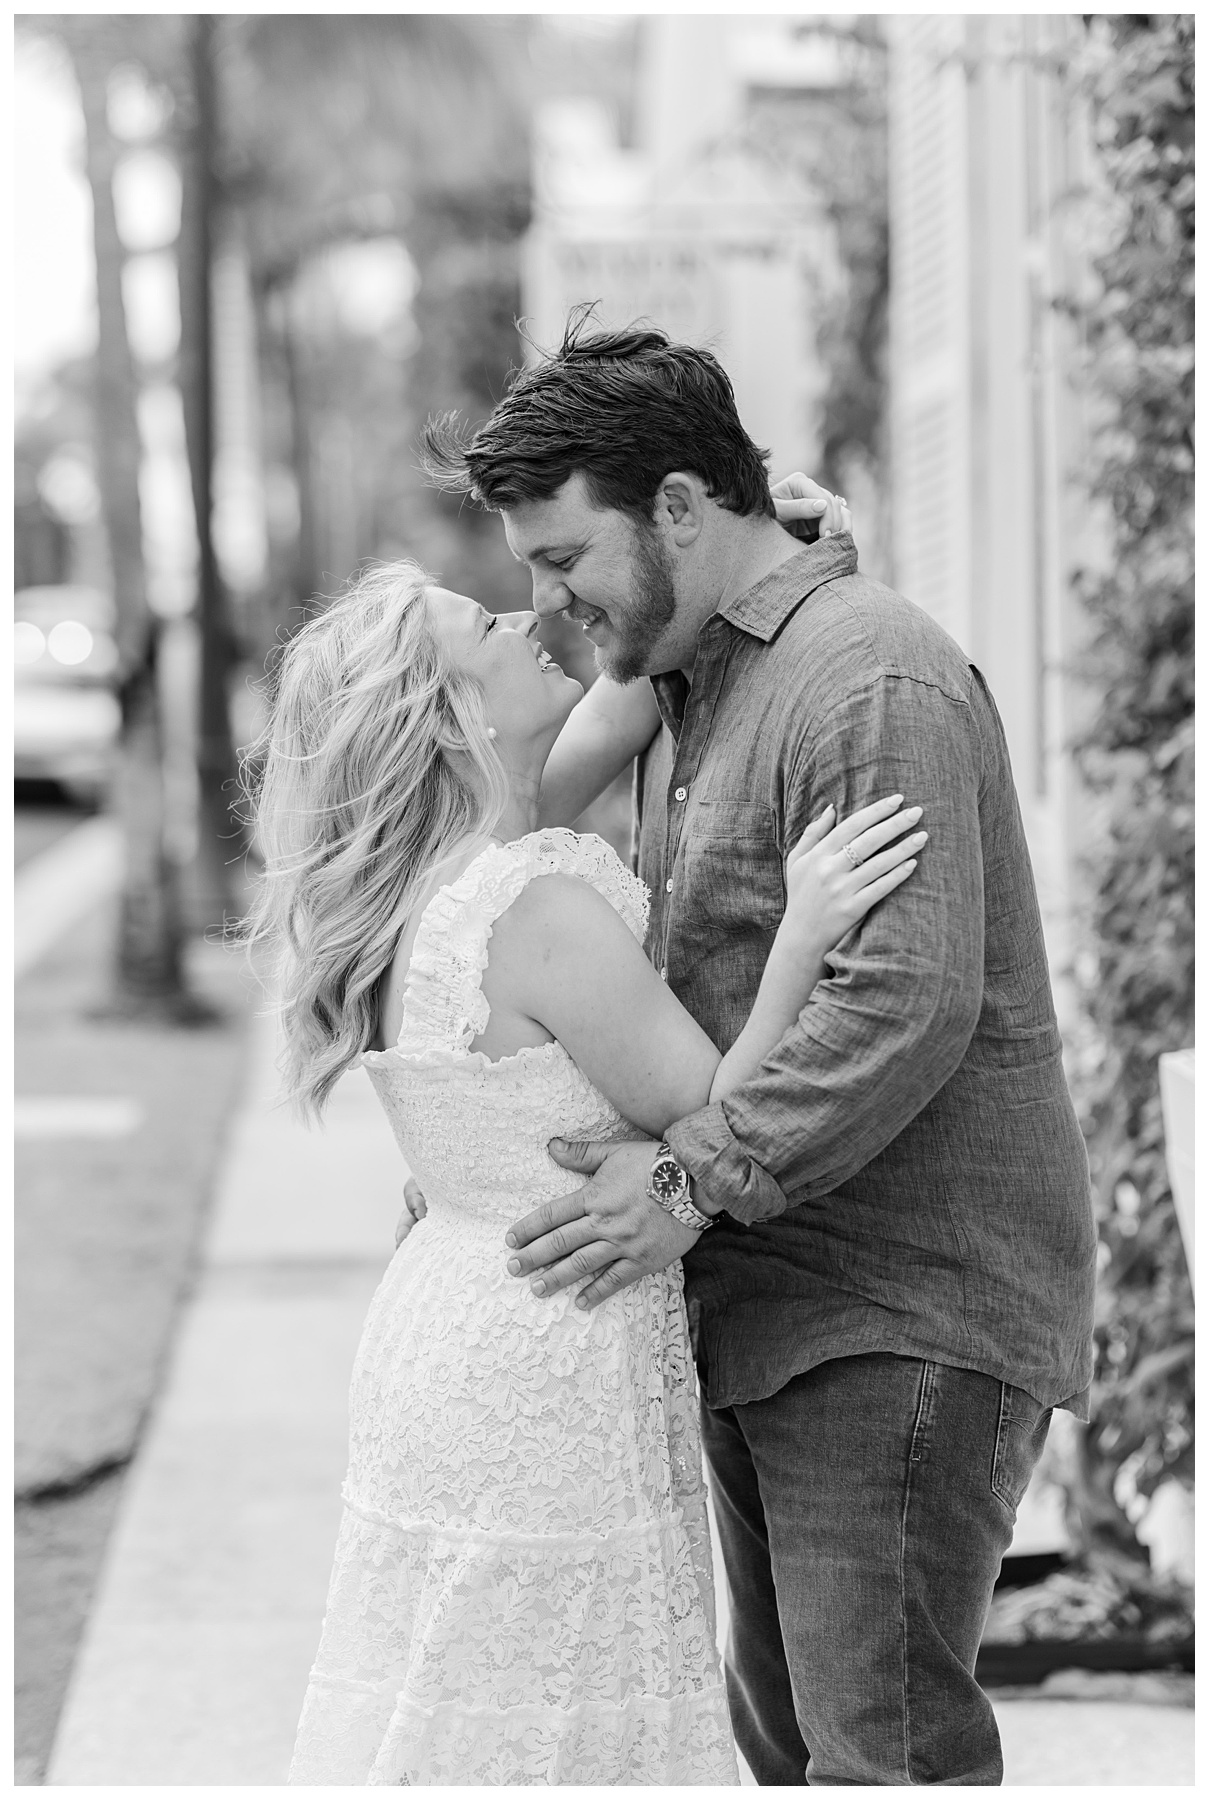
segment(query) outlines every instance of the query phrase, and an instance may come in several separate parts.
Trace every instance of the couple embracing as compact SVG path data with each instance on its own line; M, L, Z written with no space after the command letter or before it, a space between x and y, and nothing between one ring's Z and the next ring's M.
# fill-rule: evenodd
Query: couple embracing
M798 478L777 503L717 361L646 328L607 335L578 323L555 354L519 377L477 434L430 430L431 467L501 517L510 548L532 573L535 614L498 617L404 562L367 573L289 643L279 669L257 806L266 866L252 931L276 949L288 1093L315 1114L344 1070L364 1061L423 1197L371 1307L352 1378L350 1467L323 1637L303 1711L290 1781L317 1785L734 1785L736 1741L760 1785L997 1784L1003 1773L994 1716L972 1673L992 1588L1055 1405L1086 1415L1094 1242L1085 1158L1064 1080L1038 909L1002 727L982 674L926 614L860 574L844 505ZM637 874L571 821L637 755ZM586 696L537 643L540 621L563 611L584 625L601 674ZM726 1568L731 1624L724 1671L717 1655L702 1449ZM804 547L776 514L820 518L824 532Z

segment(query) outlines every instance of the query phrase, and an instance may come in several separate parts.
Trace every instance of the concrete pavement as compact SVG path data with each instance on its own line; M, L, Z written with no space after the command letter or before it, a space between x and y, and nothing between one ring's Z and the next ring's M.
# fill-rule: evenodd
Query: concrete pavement
M112 859L96 856L95 823L66 808L21 807L14 820L18 977L14 985L14 1280L14 1769L21 1786L41 1783L127 1471L176 1334L179 1305L187 1295L239 1084L248 1000L240 959L195 939L187 947L187 984L213 1009L213 1023L187 1031L161 1019L113 1018L108 1011L117 923ZM36 955L23 926L31 915L40 932ZM48 854L60 871L52 882L45 875ZM66 885L71 906L53 905ZM77 830L90 850L79 856ZM39 891L51 905L30 904Z
M340 1083L324 1133L309 1133L273 1106L272 1029L264 1019L256 1024L244 1109L232 1132L197 1288L183 1319L169 1372L129 1481L46 1778L52 1785L276 1785L283 1782L323 1609L344 1469L347 1379L365 1307L391 1251L405 1171L367 1079L360 1071ZM1192 1783L1192 1713L1178 1707L1027 1698L998 1701L1010 1785L1183 1785Z
M132 1471L46 1777L58 1785L274 1785L283 1782L322 1613L344 1474L347 1382L362 1317L391 1250L405 1171L367 1078L359 1072L341 1083L323 1133L309 1133L274 1106L273 1027L262 1018L253 1029L245 1107L232 1132L195 1295L184 1316L168 1375Z

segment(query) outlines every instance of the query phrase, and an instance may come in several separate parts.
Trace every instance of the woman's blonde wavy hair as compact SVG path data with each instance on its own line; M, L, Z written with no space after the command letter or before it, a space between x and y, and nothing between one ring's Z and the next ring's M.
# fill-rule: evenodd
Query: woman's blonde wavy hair
M451 663L429 623L423 596L433 580L413 561L398 561L367 570L289 641L278 665L269 721L244 760L244 781L253 805L264 870L243 931L248 944L266 949L284 1033L281 1067L286 1096L304 1116L318 1119L337 1079L374 1042L379 986L409 915L435 872L461 849L487 840L506 807L508 791L504 768L488 737L489 724L480 683Z

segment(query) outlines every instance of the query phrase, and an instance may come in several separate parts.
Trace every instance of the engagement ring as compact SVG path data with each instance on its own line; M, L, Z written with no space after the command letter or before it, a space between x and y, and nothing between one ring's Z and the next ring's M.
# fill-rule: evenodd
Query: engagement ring
M845 843L842 847L845 854L854 867L860 867L864 859L855 852L851 843Z

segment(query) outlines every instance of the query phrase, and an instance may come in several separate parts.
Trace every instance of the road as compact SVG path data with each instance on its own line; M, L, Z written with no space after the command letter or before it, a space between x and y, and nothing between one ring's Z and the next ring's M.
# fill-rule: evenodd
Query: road
M14 819L15 868L21 868L91 815L87 810L64 802L54 803L39 799L32 802L24 801L19 796Z

